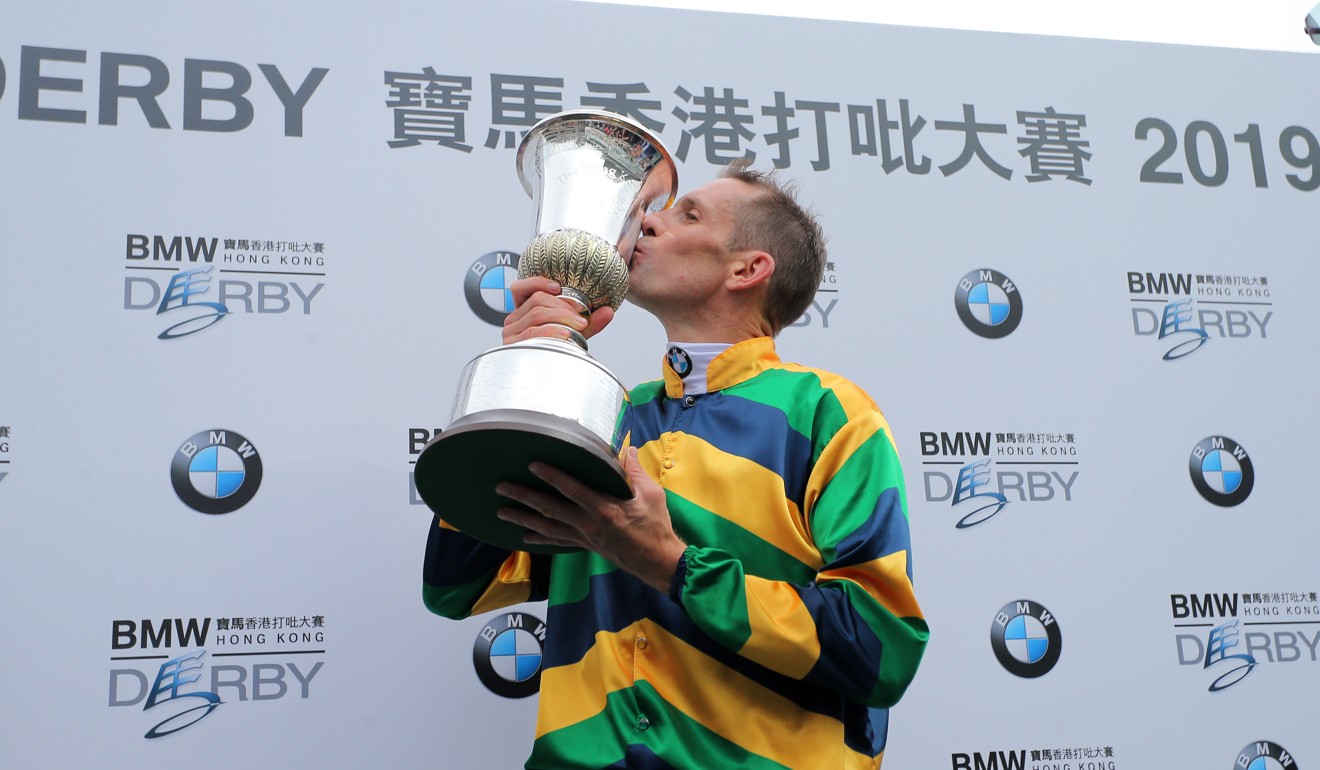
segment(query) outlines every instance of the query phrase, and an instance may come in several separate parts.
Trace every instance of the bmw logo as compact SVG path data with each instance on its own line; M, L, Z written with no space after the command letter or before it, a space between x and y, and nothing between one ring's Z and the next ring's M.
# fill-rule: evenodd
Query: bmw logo
M688 353L680 348L676 347L671 347L667 354L667 361L674 372L681 378L685 378L693 370L691 359Z
M1046 608L1029 600L1017 600L1004 605L996 615L991 630L991 641L994 652L1001 665L1012 674L1025 678L1036 678L1048 673L1058 662L1061 652L1061 633L1056 619Z
M231 430L213 429L195 434L185 441L175 452L170 471L171 482L180 500L194 510L209 514L227 514L239 509L253 498L260 485L263 471L261 458L255 447L243 436Z
M479 679L492 693L507 698L525 698L538 692L543 658L543 643L546 627L538 617L524 613L508 613L497 617L486 624L478 635L473 650L473 662Z
M955 294L955 304L959 317L967 328L979 336L995 339L1007 336L1016 329L1022 318L1022 299L1016 285L1005 276L990 269L978 269L968 273L959 281Z
M501 327L506 316L515 309L510 285L517 278L519 257L517 253L506 251L495 251L483 255L470 266L464 284L465 297L470 308L482 321Z
M1211 436L1200 441L1194 448L1189 459L1189 471L1194 485L1203 498L1216 505L1226 507L1236 506L1247 499L1254 485L1254 470L1250 458L1242 447L1231 439L1223 436Z
M1240 753L1235 763L1235 767L1239 770L1298 770L1298 766L1290 753L1281 746L1269 741L1258 741L1247 745Z

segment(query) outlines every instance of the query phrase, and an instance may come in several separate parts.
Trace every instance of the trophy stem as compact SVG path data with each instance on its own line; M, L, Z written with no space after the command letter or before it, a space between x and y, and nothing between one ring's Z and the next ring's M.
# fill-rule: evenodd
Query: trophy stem
M584 317L589 317L591 312L590 302L588 296L583 292L573 287L562 284L559 296L579 306L578 313Z
M589 299L585 293L569 286L561 286L560 297L578 306L578 314L589 319L591 312L591 308L589 304ZM563 327L568 329L570 341L580 347L584 352L588 350L587 338L576 330L569 327Z

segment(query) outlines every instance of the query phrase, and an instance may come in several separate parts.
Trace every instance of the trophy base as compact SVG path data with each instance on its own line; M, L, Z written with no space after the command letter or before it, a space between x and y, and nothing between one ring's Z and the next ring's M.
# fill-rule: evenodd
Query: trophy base
M456 529L487 543L512 550L549 554L575 551L581 549L524 543L525 528L496 517L498 507L520 505L494 492L497 483L507 481L553 493L553 488L529 472L529 463L539 460L557 468L602 493L629 500L633 496L620 463L599 438L573 421L538 412L516 409L496 409L466 415L427 443L417 460L414 473L416 491L429 508Z

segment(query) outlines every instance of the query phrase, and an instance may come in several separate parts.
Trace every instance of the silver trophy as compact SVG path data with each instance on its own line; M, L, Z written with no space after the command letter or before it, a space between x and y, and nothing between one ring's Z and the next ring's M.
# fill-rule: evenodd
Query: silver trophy
M526 469L533 460L546 461L602 492L626 499L633 496L617 457L627 430L628 394L621 381L588 354L585 337L570 329L570 340L542 338L492 348L469 362L461 376L450 425L428 443L417 459L414 476L418 494L431 510L463 532L501 547L547 553L566 549L525 544L523 528L496 518L496 508L514 503L494 493L500 480L549 489ZM677 188L677 171L671 156L655 137L634 121L612 113L582 110L553 115L534 126L523 139L517 154L518 174L536 209L534 236L519 259L519 277L539 275L558 281L562 295L587 315L605 304L617 309L628 292L628 265L646 214L672 206Z

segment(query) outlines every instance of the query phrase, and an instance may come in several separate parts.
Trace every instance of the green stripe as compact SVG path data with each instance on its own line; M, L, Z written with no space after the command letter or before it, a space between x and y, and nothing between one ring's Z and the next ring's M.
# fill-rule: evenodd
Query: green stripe
M903 477L897 456L885 431L877 430L851 454L833 476L810 512L810 526L817 546L826 565L837 558L836 545L866 523L874 512L873 507L883 491L892 487L898 488L906 517L906 500Z
M632 688L607 694L605 708L594 716L541 737L536 741L526 767L531 769L560 770L565 767L600 768L623 759L622 747L601 737L623 733L628 744L643 744L670 765L680 768L737 768L741 770L786 770L787 766L753 754L710 730L667 703L649 683L640 681ZM646 717L648 726L644 731L636 728L641 717Z
M687 552L687 572L682 597L682 603L697 626L713 639L731 650L741 650L751 635L745 588L745 574L741 562L726 552L715 548L688 547Z
M654 380L639 385L633 388L629 393L629 399L634 407L640 406L664 397L665 393L665 386L663 380Z
M650 726L646 731L637 733L636 740L649 748L669 764L677 768L736 768L740 770L789 770L787 766L752 753L716 733L672 706L662 698L648 682L639 681L634 688L639 712L649 720ZM783 730L791 730L793 725L783 725Z
M491 577L484 576L464 584L445 586L433 586L424 582L422 594L424 603L431 612L452 619L467 618L473 606L481 594L491 582Z
M912 617L897 617L885 609L868 596L864 598L854 595L854 605L867 624L877 635L884 645L880 672L868 703L890 707L898 702L910 683L922 657L929 637L929 627L924 619ZM858 594L865 593L858 585L839 581L845 588Z
M631 690L620 690L607 695L605 708L594 716L547 734L536 740L525 768L544 768L548 770L558 770L565 767L564 760L572 757L576 766L588 768L603 768L623 758L620 745L604 736L613 736L616 732L614 725L636 724L637 710Z
M699 546L714 546L740 555L746 569L750 574L775 580L784 580L801 584L809 584L815 579L816 571L813 566L805 564L774 545L762 539L739 525L685 499L671 490L666 490L667 504L677 534L687 543Z
M549 605L573 604L585 599L591 587L591 578L596 575L605 574L618 570L615 566L603 557L586 551L556 554L553 559L550 577Z

